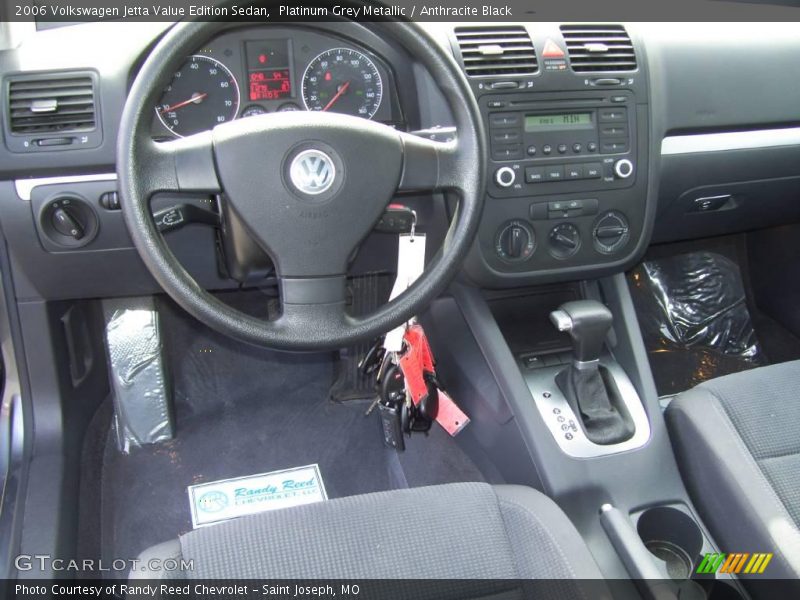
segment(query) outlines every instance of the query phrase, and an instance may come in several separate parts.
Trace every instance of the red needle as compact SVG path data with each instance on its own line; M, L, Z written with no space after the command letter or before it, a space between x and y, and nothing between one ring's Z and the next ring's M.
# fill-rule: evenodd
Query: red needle
M340 86L337 92L324 108L321 110L326 111L332 107L335 102L346 92L350 85L350 81L346 81L342 86Z
M190 99L177 103L171 106L165 108L160 111L162 113L170 112L177 109L192 103L198 103L209 95L206 93L202 93L193 95Z

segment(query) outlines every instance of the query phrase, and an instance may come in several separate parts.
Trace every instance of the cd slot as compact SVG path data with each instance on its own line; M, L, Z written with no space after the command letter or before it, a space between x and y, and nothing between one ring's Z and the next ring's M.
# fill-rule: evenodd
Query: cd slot
M560 99L556 102L551 99L529 100L516 100L508 102L511 108L517 108L521 109L525 108L540 107L544 105L557 105L558 107L571 106L581 107L584 106L596 106L604 103L604 98L600 97L595 97L591 98Z

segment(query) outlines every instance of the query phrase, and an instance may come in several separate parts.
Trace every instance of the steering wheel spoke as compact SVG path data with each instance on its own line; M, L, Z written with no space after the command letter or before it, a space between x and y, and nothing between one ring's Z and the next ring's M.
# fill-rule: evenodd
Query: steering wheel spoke
M282 314L275 325L280 328L285 327L293 330L306 329L311 335L317 328L335 325L344 326L346 319L345 309L346 297L346 278L344 274L324 277L298 277L280 276L279 282L282 304Z
M150 193L171 191L178 192L194 192L217 193L221 192L221 185L217 175L214 160L212 131L206 131L182 138L161 142L147 141L148 146L146 154L148 165L148 188Z
M400 132L400 136L403 146L404 160L403 171L398 191L461 190L461 178L459 174L461 169L460 148L457 140L449 141L439 141L426 138L412 133Z
M345 303L346 287L346 275L334 275L323 277L298 277L280 276L279 281L283 305L324 305L341 304Z

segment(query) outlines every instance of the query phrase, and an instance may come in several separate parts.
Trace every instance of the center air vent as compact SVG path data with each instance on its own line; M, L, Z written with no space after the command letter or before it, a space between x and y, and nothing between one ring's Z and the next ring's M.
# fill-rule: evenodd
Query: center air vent
M479 26L457 27L455 33L460 50L466 74L471 77L484 76L508 76L525 75L535 73L538 68L536 53L530 37L525 28L521 26L499 26Z
M10 77L6 79L6 107L8 136L7 141L12 150L25 152L61 146L86 148L98 145L100 137L96 99L96 83L94 74L89 72L63 72Z
M561 31L566 42L572 69L576 72L625 71L635 70L637 66L634 50L631 40L625 29L622 25L611 25L590 24L586 25L561 25Z

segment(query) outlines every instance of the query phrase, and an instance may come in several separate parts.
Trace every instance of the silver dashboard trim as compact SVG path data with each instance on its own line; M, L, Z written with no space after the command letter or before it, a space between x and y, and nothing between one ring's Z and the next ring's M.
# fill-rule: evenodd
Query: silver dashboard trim
M763 148L800 145L800 127L792 128L767 129L737 132L729 132L708 134L673 136L666 137L662 140L661 149L661 155L676 155L680 154Z
M600 363L607 368L617 387L635 428L633 436L624 442L610 445L599 445L589 440L578 421L577 417L556 382L556 375L567 366L563 365L533 369L527 369L522 361L518 359L518 364L541 417L561 450L566 454L574 458L585 459L597 458L637 449L643 446L650 440L651 430L649 419L640 398L628 376L619 364L610 357L600 358Z
M41 178L35 178L15 180L15 186L17 194L22 200L29 201L31 200L33 190L38 187L48 185L54 185L58 184L63 185L77 183L104 181L116 181L117 177L116 173L108 173L104 174L82 175L49 177Z

